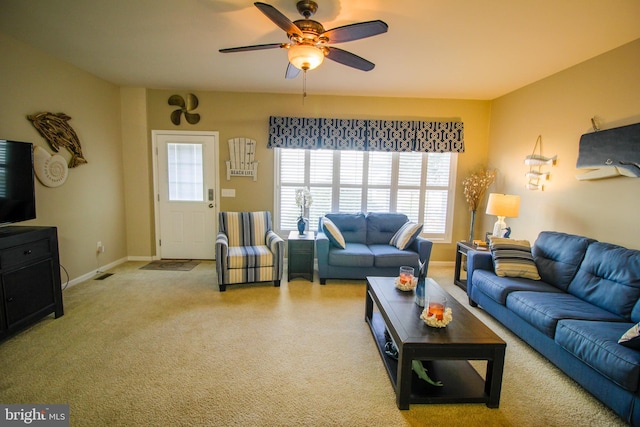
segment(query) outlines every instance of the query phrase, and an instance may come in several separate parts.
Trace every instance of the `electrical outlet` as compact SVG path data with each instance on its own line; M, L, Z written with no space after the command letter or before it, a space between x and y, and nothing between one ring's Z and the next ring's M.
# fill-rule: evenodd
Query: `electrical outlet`
M101 241L98 241L97 244L97 253L104 253L105 251L105 247L103 246Z

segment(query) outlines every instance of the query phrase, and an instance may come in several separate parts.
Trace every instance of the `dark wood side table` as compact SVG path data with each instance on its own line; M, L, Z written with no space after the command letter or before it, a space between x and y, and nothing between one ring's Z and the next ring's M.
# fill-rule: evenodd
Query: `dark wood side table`
M485 252L489 250L488 248L482 248L478 247L471 242L465 241L457 242L456 251L455 265L454 276L454 284L466 291L467 289L467 279L461 279L460 276L461 276L462 258L463 254L465 257L464 263L466 262L466 258L468 251L476 251L476 250Z
M305 235L299 235L298 231L290 231L288 238L288 282L293 278L300 277L306 278L313 283L314 267L314 255L315 235L313 231L307 231Z

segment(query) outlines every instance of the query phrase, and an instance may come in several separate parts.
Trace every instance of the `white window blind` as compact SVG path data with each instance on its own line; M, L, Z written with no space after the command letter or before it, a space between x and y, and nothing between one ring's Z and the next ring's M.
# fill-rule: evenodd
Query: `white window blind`
M175 143L167 144L169 201L204 201L204 195L203 184L204 180L203 176L204 172L203 165L202 144Z
M457 153L430 153L332 150L312 150L275 148L276 196L274 222L276 230L283 235L296 228L297 219L301 213L295 203L295 189L308 187L313 197L313 205L301 214L309 219L310 230L317 230L319 218L330 212L404 212L412 221L424 223L422 236L438 241L450 241L451 236L455 170Z

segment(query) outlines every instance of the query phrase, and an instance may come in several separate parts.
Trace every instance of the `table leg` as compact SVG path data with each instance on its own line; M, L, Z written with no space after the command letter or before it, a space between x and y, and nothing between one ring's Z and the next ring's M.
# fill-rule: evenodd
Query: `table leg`
M495 350L494 352L493 360L488 360L485 385L485 393L490 397L486 405L486 406L492 408L498 408L500 399L502 381L504 364L505 348L503 347Z
M411 392L412 370L412 360L413 354L402 347L398 349L398 365L396 389L396 396L398 409L405 410L409 409Z

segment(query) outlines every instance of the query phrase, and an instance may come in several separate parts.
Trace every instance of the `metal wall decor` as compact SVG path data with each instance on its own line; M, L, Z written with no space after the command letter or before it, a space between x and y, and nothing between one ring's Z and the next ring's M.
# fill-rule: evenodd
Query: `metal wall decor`
M191 112L198 107L198 99L194 94L190 93L186 96L186 101L181 95L173 95L169 98L168 103L169 105L181 107L178 109L173 111L170 116L171 122L175 125L180 125L180 124L183 113L186 120L189 124L197 124L200 119L200 114Z
M69 161L68 167L72 168L88 162L83 156L79 138L68 122L72 118L63 113L56 113L44 112L39 114L29 115L27 117L38 131L47 141L52 149L56 152L62 147L66 148L73 155Z

